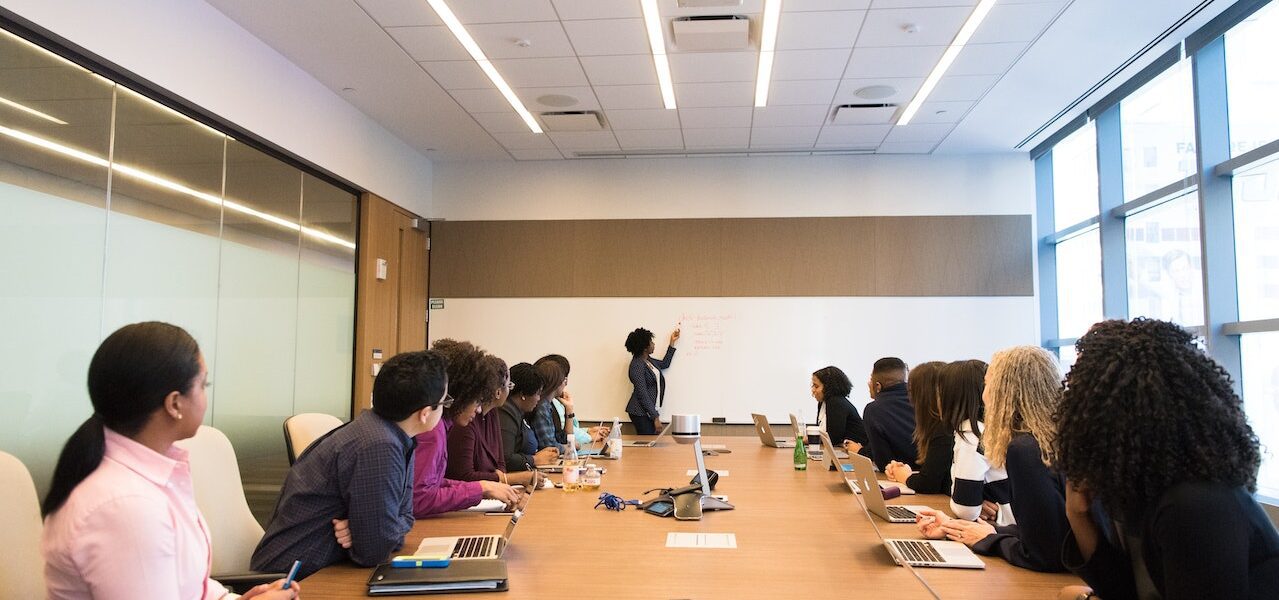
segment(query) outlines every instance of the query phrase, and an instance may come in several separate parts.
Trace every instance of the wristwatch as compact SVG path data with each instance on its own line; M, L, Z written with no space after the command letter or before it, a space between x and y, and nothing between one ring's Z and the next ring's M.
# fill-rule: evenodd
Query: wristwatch
M565 413L564 418L569 419L575 418L575 413Z

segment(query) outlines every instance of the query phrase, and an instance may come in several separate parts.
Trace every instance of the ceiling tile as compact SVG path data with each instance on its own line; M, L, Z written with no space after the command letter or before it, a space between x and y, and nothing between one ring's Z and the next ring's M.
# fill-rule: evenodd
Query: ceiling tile
M1009 4L997 3L971 38L970 43L979 44L1003 42L1028 42L1034 40L1051 22L1061 10L1061 5L1054 3Z
M926 154L930 153L937 143L925 142L887 142L880 145L876 151L877 154Z
M678 0L658 0L659 14L665 17L675 17L732 14L751 15L762 13L764 0L742 0L742 5L733 7L729 10L723 7L682 8L678 7Z
M878 124L876 125L855 125L827 126L823 128L817 142L817 147L846 147L876 145L882 141L892 128L890 124Z
M608 124L613 131L634 130L679 129L681 125L678 111L661 109L641 109L637 110L610 110L605 113Z
M754 109L752 124L754 128L767 127L785 127L822 126L826 121L831 109L829 104L822 105L776 106L758 108Z
M554 149L551 141L546 134L537 134L527 131L525 132L499 133L492 134L495 139L504 147L510 150L541 149Z
M942 78L929 96L929 101L975 101L981 98L1000 77L996 75L984 75L956 76L949 73Z
M782 6L783 12L833 11L838 10L860 10L870 8L871 0L786 0Z
M427 27L392 27L386 28L387 33L401 45L411 58L418 61L460 60L471 60L470 56L447 28L443 26L431 26Z
M857 47L853 50L844 76L849 79L862 78L893 77L926 77L937 63L945 49L945 46L924 46L918 47L868 48Z
M611 85L635 85L646 84L657 85L657 80L655 68L651 55L643 54L639 55L611 56L598 56L582 57L580 61L591 84L596 86Z
M873 10L869 12L857 41L857 47L872 47L949 45L971 12L971 8L961 7L934 7L928 8L881 10ZM907 25L917 26L917 31L911 33L904 30Z
M618 150L619 146L612 131L596 131L594 132L553 132L548 134L557 147L564 153L575 150Z
M467 60L465 61L433 61L420 63L427 72L442 87L449 90L458 89L469 89L492 88L493 84L474 61Z
M1026 47L1027 43L1015 42L1013 43L985 44L968 44L962 49L949 69L947 74L958 75L977 75L1000 74L1005 73L1014 64Z
M811 148L816 141L821 127L752 127L750 148L778 147L804 147Z
M818 49L816 50L801 50L779 51L775 53L771 81L837 79L842 77L850 55L850 49Z
M578 56L641 54L650 53L650 48L644 24L642 19L613 19L609 20L565 21L563 26Z
M471 115L483 128L491 133L530 133L528 126L518 114L509 109L505 112L485 113L476 113Z
M834 109L830 123L837 126L852 125L882 125L891 124L898 110L897 106L863 105L855 105L849 107L839 106Z
M660 129L658 130L623 130L614 132L622 150L649 149L684 149L682 134L678 129Z
M557 149L550 148L548 149L510 150L510 154L517 160L558 160L564 157Z
M755 52L699 52L697 53L678 53L669 55L673 81L677 84L684 83L711 82L753 82L756 77L759 53Z
M688 150L707 148L747 148L750 140L750 128L722 128L700 129L683 129L684 144Z
M688 129L733 128L738 127L749 128L752 123L753 108L748 107L714 108L679 108L678 113L683 128Z
M618 109L651 109L664 107L659 86L654 84L652 85L633 85L601 86L597 85L593 88L602 107L607 110Z
M406 26L444 25L427 3L421 0L356 0L357 4L362 8L382 27Z
M577 87L541 87L519 88L514 90L516 94L530 111L537 112L552 112L590 110L597 110L601 108L591 87L579 86ZM538 99L546 96L566 96L578 102L565 106L566 102L555 102L551 104L545 104ZM561 97L556 100L566 100Z
M449 6L461 22L468 25L468 30L474 32L469 24L526 22L537 21L557 21L557 15L549 0L466 0L450 2Z
M455 90L448 93L467 111L473 113L514 111L510 105L498 90L491 88Z
M885 139L886 142L940 142L953 128L952 124L912 124L904 126L895 126Z
M871 9L913 8L922 7L953 6L967 6L971 7L977 4L979 0L873 0Z
M468 25L467 30L489 59L529 58L544 57L571 57L576 56L561 24L556 21L544 22L498 23ZM528 46L518 45L520 41L528 41Z
M754 82L693 83L675 84L675 93L678 107L702 107L752 106L753 102Z
M562 58L543 58L495 60L491 62L508 84L515 88L528 87L584 86L589 84L578 60L571 57Z
M879 103L890 104L894 103L903 104L911 100L923 82L924 78L893 78L848 79L841 81L838 89L834 97L834 104L868 104ZM856 95L857 90L874 86L887 86L898 90L894 95L885 98L875 99L862 98Z
M643 17L640 3L633 0L552 0L553 4L562 20L592 19L637 18Z
M975 102L943 102L925 101L910 124L933 124L956 123L960 121L973 106Z
M853 48L866 11L820 11L818 12L793 12L785 13L780 20L777 44L777 50L836 48Z
M839 82L835 80L812 80L780 81L774 80L770 85L768 100L768 106L799 105L822 103L829 104L838 86Z

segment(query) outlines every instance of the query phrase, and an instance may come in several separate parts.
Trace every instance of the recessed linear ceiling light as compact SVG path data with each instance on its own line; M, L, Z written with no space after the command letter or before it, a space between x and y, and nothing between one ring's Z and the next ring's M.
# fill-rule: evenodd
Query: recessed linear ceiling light
M665 109L676 109L676 103L668 58L666 53L662 21L660 17L657 5L657 0L641 0L641 5L648 35L655 68L662 94Z
M497 71L472 37L447 5L444 0L426 0L445 24L507 101L516 111L533 133L543 133L539 124L515 94L512 89Z
M986 17L994 5L996 0L981 0L966 21L937 64L928 76L919 90L902 113L896 124L901 125L908 125L920 107Z
M140 169L118 163L113 163L104 158L23 131L0 126L0 134L86 163L101 167L109 167L112 171L197 199L277 225L286 229L300 232L311 237L351 249L356 249L356 244L323 231L303 226L295 222L262 212L231 200L225 199L209 193L200 191Z
M27 106L13 101L6 98L0 97L0 104L2 104L23 112L60 125L67 125L68 123L57 118Z
M779 23L782 0L766 0L761 37L761 49L758 67L754 107L765 107L767 102Z

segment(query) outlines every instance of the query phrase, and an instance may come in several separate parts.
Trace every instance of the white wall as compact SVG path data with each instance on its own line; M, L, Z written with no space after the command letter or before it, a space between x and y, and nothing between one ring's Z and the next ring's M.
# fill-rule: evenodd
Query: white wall
M640 159L599 159L570 161L439 163L436 169L432 217L454 220L599 219L984 214L1034 214L1034 185L1032 164L1023 153L956 156L903 156L763 157Z
M7 0L5 7L62 37L226 119L409 210L423 215L431 213L432 163L263 42L202 0L57 0Z

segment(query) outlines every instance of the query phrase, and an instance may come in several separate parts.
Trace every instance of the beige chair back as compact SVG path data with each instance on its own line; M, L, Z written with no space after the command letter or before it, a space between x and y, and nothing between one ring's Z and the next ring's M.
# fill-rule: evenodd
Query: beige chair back
M43 598L45 593L41 552L42 522L36 489L29 472L17 458L0 451L0 502L0 531L5 532L6 546L10 550L0 562L0 598Z
M319 413L303 413L287 418L284 423L284 430L286 445L289 455L290 464L294 463L298 457L316 440L343 424L341 420L332 415Z
M235 452L228 438L214 427L201 426L196 436L177 442L178 446L188 451L197 504L209 528L212 546L212 574L219 574L248 572L251 555L265 532L254 517L245 496Z

